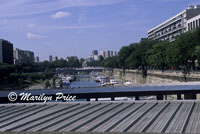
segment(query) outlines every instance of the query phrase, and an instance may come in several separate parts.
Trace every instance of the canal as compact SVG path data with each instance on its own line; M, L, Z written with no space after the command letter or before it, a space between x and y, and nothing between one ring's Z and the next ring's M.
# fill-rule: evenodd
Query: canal
M92 87L97 87L101 86L100 83L98 83L92 79L91 75L87 74L82 74L78 75L74 75L75 79L76 80L71 83L71 88L77 88Z

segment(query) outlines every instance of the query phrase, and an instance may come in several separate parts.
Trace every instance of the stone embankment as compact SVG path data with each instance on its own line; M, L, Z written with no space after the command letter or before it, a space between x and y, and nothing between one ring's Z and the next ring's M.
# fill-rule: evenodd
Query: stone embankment
M152 70L148 70L146 76L143 75L142 70L127 70L123 71L122 69L115 69L111 70L105 70L104 72L105 74L113 77L122 82L126 82L129 81L136 85L145 84L159 84L172 83L176 83L192 81L200 81L200 72L196 72L184 73L181 71L166 71Z

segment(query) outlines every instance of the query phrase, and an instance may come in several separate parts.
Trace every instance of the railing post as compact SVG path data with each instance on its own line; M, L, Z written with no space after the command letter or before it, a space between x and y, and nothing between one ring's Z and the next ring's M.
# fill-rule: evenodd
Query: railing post
M182 100L181 95L182 94L177 94L177 100Z
M111 97L111 101L115 101L115 97Z
M163 95L156 95L158 101L159 100L163 100Z
M138 94L136 97L135 95L135 100L140 100Z

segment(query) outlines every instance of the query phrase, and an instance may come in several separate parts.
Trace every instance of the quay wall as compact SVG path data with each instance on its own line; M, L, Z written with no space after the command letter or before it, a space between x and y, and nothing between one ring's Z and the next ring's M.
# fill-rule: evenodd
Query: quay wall
M158 84L177 83L191 81L200 81L200 72L196 72L184 73L181 71L166 71L152 70L148 70L147 73L146 77L143 75L142 70L125 70L125 71L122 69L113 69L111 70L104 70L104 73L108 76L109 76L113 77L122 82L126 82L129 81L136 85L145 84Z

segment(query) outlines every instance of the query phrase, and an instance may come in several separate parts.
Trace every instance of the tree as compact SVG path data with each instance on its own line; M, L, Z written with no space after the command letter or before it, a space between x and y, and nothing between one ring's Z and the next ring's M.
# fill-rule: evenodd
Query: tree
M56 86L56 80L55 76L52 80L52 87L55 88Z
M51 88L50 87L51 85L49 80L45 80L44 85L45 83L45 89Z
M78 57L74 56L70 56L72 57L67 57L69 67L81 67L81 65L79 61Z
M149 62L147 63L153 66L158 68L159 69L164 70L165 68L166 66L167 68L166 55L166 48L168 47L169 43L165 41L166 42L161 42L153 45L153 47L147 51L148 58L147 62Z
M63 88L63 83L61 79L59 82L59 87L62 88Z
M135 43L133 44L128 45L130 46L125 46L121 48L118 55L119 55L119 64L120 68L126 69L127 67L126 61L127 57L129 57L133 51L135 47L133 47L137 44Z

